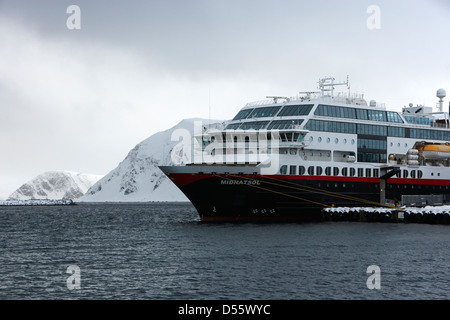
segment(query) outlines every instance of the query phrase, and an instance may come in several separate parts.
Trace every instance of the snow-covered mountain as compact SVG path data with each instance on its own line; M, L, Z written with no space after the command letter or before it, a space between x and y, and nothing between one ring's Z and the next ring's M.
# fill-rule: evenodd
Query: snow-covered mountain
M221 121L215 120L193 119L185 119L175 126L167 130L154 134L134 147L120 164L90 188L83 197L76 201L94 202L115 201L119 202L134 201L189 201L184 195L164 174L158 167L161 165L174 165L171 154L174 148L179 148L181 139L172 142L172 134L175 130L179 129L186 134L193 135L195 122L204 124L213 123L221 123ZM181 149L175 153L182 157Z
M61 199L76 199L84 195L89 188L103 176L67 171L50 171L39 175L33 179L24 184L9 196L8 200L19 200L42 199L60 200Z

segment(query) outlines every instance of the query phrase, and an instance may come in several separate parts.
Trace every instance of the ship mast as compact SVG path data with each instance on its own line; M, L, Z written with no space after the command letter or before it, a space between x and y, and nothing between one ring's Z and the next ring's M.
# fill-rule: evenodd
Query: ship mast
M335 83L335 78L331 77L327 77L325 78L319 79L319 88L321 91L322 97L329 96L333 97L334 96L334 92L335 86L345 85L350 91L349 80L347 75L347 81L345 82L339 83Z

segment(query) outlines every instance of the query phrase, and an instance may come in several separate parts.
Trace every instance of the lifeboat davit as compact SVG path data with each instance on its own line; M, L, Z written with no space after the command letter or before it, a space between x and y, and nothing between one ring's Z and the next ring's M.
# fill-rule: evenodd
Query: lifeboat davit
M450 159L450 144L448 143L444 143L440 144L424 144L420 146L417 148L418 150L421 154L424 159L443 160L445 160Z

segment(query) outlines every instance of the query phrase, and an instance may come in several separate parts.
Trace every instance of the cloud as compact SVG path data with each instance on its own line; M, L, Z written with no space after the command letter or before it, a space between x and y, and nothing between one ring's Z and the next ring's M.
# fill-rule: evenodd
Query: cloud
M168 97L162 96L167 80L162 70L145 62L136 54L123 48L101 44L95 45L76 42L58 40L38 34L15 22L2 18L0 25L0 104L1 108L0 127L0 148L3 152L0 161L1 176L16 171L19 176L26 174L37 174L36 170L69 169L76 171L90 169L104 174L111 169L125 156L127 151L149 134L165 128L164 123L159 121L158 105ZM99 157L101 153L107 157Z
M104 42L73 40L69 30L66 37L47 36L32 30L28 25L1 16L0 23L0 98L0 149L2 153L0 160L0 191L7 184L16 188L22 183L47 170L67 170L104 174L115 167L135 145L152 134L172 126L184 118L208 117L211 109L212 116L230 118L244 102L243 98L232 108L216 96L220 94L241 96L244 88L240 87L235 78L210 77L202 81L178 72L176 68L158 64L135 49ZM229 98L227 102L233 101L238 98Z

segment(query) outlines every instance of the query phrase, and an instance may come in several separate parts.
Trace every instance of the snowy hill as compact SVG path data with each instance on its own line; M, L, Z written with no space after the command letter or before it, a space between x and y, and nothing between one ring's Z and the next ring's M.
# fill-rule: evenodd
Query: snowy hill
M194 129L194 122L199 120L203 124L207 124L211 121L202 119L186 119L170 129L154 134L134 147L120 164L90 188L84 196L76 201L96 202L111 201L123 202L130 201L188 201L184 195L164 174L158 167L161 165L173 165L171 154L172 150L179 145L179 141L171 141L172 133L177 129L183 129L192 136ZM212 122L222 122L217 120L212 120Z
M42 199L60 200L61 199L76 199L82 196L93 184L99 180L102 176L96 175L86 174L68 171L49 171L38 176L24 184L9 196L8 200L19 200Z

